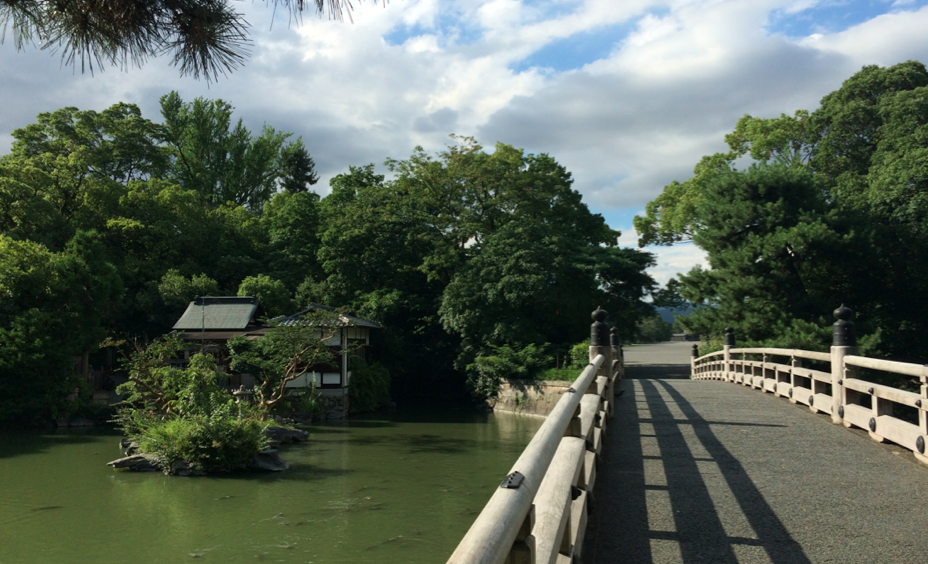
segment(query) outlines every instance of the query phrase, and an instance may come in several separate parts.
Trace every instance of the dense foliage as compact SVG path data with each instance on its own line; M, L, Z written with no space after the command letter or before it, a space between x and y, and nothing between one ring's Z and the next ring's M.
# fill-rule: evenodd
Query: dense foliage
M673 335L673 325L664 321L660 315L656 314L644 318L639 321L637 327L638 331L637 342L642 343L655 343L669 341Z
M498 350L566 348L589 329L587 313L600 304L610 312L612 322L630 334L637 319L649 309L640 299L653 287L653 280L644 272L654 259L649 253L617 247L618 233L607 226L600 215L591 213L573 188L570 174L550 156L529 154L501 143L489 154L474 139L456 137L457 144L433 156L418 148L407 161L387 161L396 177L388 181L370 166L354 168L332 180L332 194L321 201L321 229L319 259L327 278L302 288L305 294L382 321L386 327L378 353L402 386L435 389L434 374L470 371L473 390L477 372L490 365L481 357L499 357Z
M352 372L349 390L349 398L350 408L353 413L359 413L373 411L389 403L390 399L390 376L389 371L383 364L375 362L369 363L362 361L354 361L351 367Z
M686 320L688 330L718 338L726 325L734 326L740 342L820 349L828 347L830 312L842 302L856 310L862 348L900 358L928 358L924 335L928 321L928 283L924 275L928 241L928 175L925 167L928 145L928 73L922 63L911 61L886 68L867 66L825 97L818 109L768 119L744 116L726 138L730 151L702 158L690 180L669 184L635 221L641 244L668 244L690 240L707 252L710 269L696 269L680 278L679 292L697 307ZM737 170L736 160L749 157L753 162L747 169Z
M375 359L389 370L392 394L463 397L465 375L490 366L501 350L537 350L544 358L563 353L588 331L588 313L600 304L629 339L639 318L651 310L640 298L655 288L645 269L654 261L650 253L617 247L618 234L582 202L569 173L549 155L534 155L501 143L490 154L470 138L459 138L446 150L432 156L417 148L408 160L388 160L393 179L375 173L373 165L354 167L331 181L331 194L322 199L308 189L316 182L314 164L301 140L267 126L255 135L232 117L232 107L221 99L185 101L172 92L161 99L162 124L147 120L133 104L117 104L101 112L65 108L38 116L37 121L13 132L12 152L0 158L0 398L0 419L49 418L71 388L67 375L74 355L91 352L91 364L99 368L105 356L97 347L104 337L149 339L167 332L196 295L257 295L269 316L291 313L320 302L381 322L385 328L373 332ZM287 368L261 365L264 345L238 344L243 358L269 382ZM280 401L269 384L262 401Z

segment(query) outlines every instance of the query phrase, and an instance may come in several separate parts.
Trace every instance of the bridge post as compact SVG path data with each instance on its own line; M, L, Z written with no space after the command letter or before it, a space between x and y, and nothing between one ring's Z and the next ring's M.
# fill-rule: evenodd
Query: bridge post
M698 357L698 345L694 343L692 346L691 363L691 379L696 379L696 360Z
M834 424L842 424L845 400L845 393L843 383L845 377L844 360L845 355L858 355L858 348L854 328L854 324L850 319L854 312L843 304L832 313L837 320L833 325L833 344L831 348L832 398L831 418Z
M928 437L928 376L923 375L920 377L921 385L921 404L918 411L919 419L919 428L922 436L920 443L916 438L916 458L928 464L928 456L926 456L926 449L925 444Z
M613 376L615 380L621 381L624 377L624 355L620 338L617 327L613 326L610 331L610 342L613 352Z
M597 377L602 376L606 378L609 389L607 396L609 403L609 414L613 413L614 390L615 384L613 369L613 363L614 357L611 344L610 327L605 321L608 317L607 312L599 307L590 315L595 322L591 325L591 342L589 352L590 363L598 355L603 354L604 360L597 373Z
M730 350L735 347L735 342L734 329L729 325L725 330L723 351L724 349L724 377L725 381L734 382L734 377L730 371L730 365L731 357Z

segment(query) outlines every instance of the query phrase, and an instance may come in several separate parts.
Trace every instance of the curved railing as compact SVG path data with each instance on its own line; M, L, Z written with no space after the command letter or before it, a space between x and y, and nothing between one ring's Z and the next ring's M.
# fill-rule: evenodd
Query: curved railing
M694 349L692 379L720 380L740 384L788 398L791 403L805 405L813 411L830 414L834 422L867 430L872 438L878 442L891 441L911 451L918 460L928 464L925 448L928 441L928 366L863 357L856 354L856 344L833 346L830 354L796 349L742 348L726 345L724 350L697 357ZM859 369L875 370L920 378L921 392L908 391L859 379ZM803 359L828 364L827 371L802 366ZM917 423L909 410L909 417L899 417L898 406L906 406L917 411ZM787 362L775 362L776 358L788 359Z
M596 472L596 461L601 451L607 417L612 415L615 385L623 375L621 346L597 346L594 323L594 339L590 351L591 361L560 399L477 518L448 561L455 564L511 562L517 564L554 563L560 560L579 561Z

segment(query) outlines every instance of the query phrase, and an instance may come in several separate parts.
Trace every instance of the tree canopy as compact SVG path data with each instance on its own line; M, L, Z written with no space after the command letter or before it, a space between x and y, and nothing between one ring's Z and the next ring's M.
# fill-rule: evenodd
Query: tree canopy
M690 180L669 184L635 221L641 244L669 244L690 239L707 252L710 269L698 269L680 277L680 292L698 308L686 326L703 334L718 335L730 323L745 340L793 346L826 346L828 313L842 302L856 309L867 347L901 358L928 357L928 348L919 337L928 316L923 258L928 250L928 186L924 159L928 153L928 71L921 62L910 61L890 67L867 66L843 83L841 88L825 96L818 109L770 118L743 116L725 139L731 150L702 158ZM753 161L746 170L737 170L734 163L743 156Z
M200 98L188 103L172 92L162 98L162 124L147 120L132 104L118 104L100 112L67 108L39 115L37 121L14 131L12 152L0 158L0 263L0 391L23 407L0 412L0 419L53 412L66 387L72 356L87 352L96 366L105 360L98 346L106 336L117 340L150 339L168 331L196 295L256 295L269 316L292 313L319 302L382 322L386 329L376 332L376 360L389 370L397 392L462 397L466 373L489 368L502 351L539 362L586 337L589 311L603 305L628 339L649 307L641 298L655 287L646 270L654 261L651 253L617 247L618 234L584 204L567 170L548 154L530 154L504 143L487 152L471 138L457 138L447 149L434 155L417 148L408 159L386 162L395 176L388 180L370 165L353 167L331 180L331 193L323 199L310 190L317 180L312 159L302 141L266 125L258 136L233 121L230 103Z
M327 277L315 290L324 299L383 321L397 358L422 353L422 364L434 363L435 351L444 359L455 359L456 369L463 371L479 358L504 347L517 352L530 346L567 348L588 332L586 313L601 305L608 308L618 327L631 333L637 320L647 309L640 300L655 284L644 270L654 262L651 253L617 247L618 232L609 228L599 214L592 214L572 186L571 174L547 154L526 154L520 149L501 143L489 154L473 138L455 137L455 144L432 156L418 147L408 160L386 162L396 178L389 180L374 173L373 166L356 168L332 180L332 194L321 202L322 230L319 257Z

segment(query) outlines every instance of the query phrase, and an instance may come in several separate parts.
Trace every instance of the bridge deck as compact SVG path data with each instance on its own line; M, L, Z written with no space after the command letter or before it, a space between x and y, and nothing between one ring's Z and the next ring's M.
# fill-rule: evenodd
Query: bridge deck
M616 402L615 417L609 424L595 490L595 504L583 551L585 564L648 563L805 563L928 563L928 469L914 460L909 451L873 442L866 434L832 424L830 418L814 414L783 399L732 383L687 380L690 343L670 343L662 345L626 347L627 372L623 397Z

